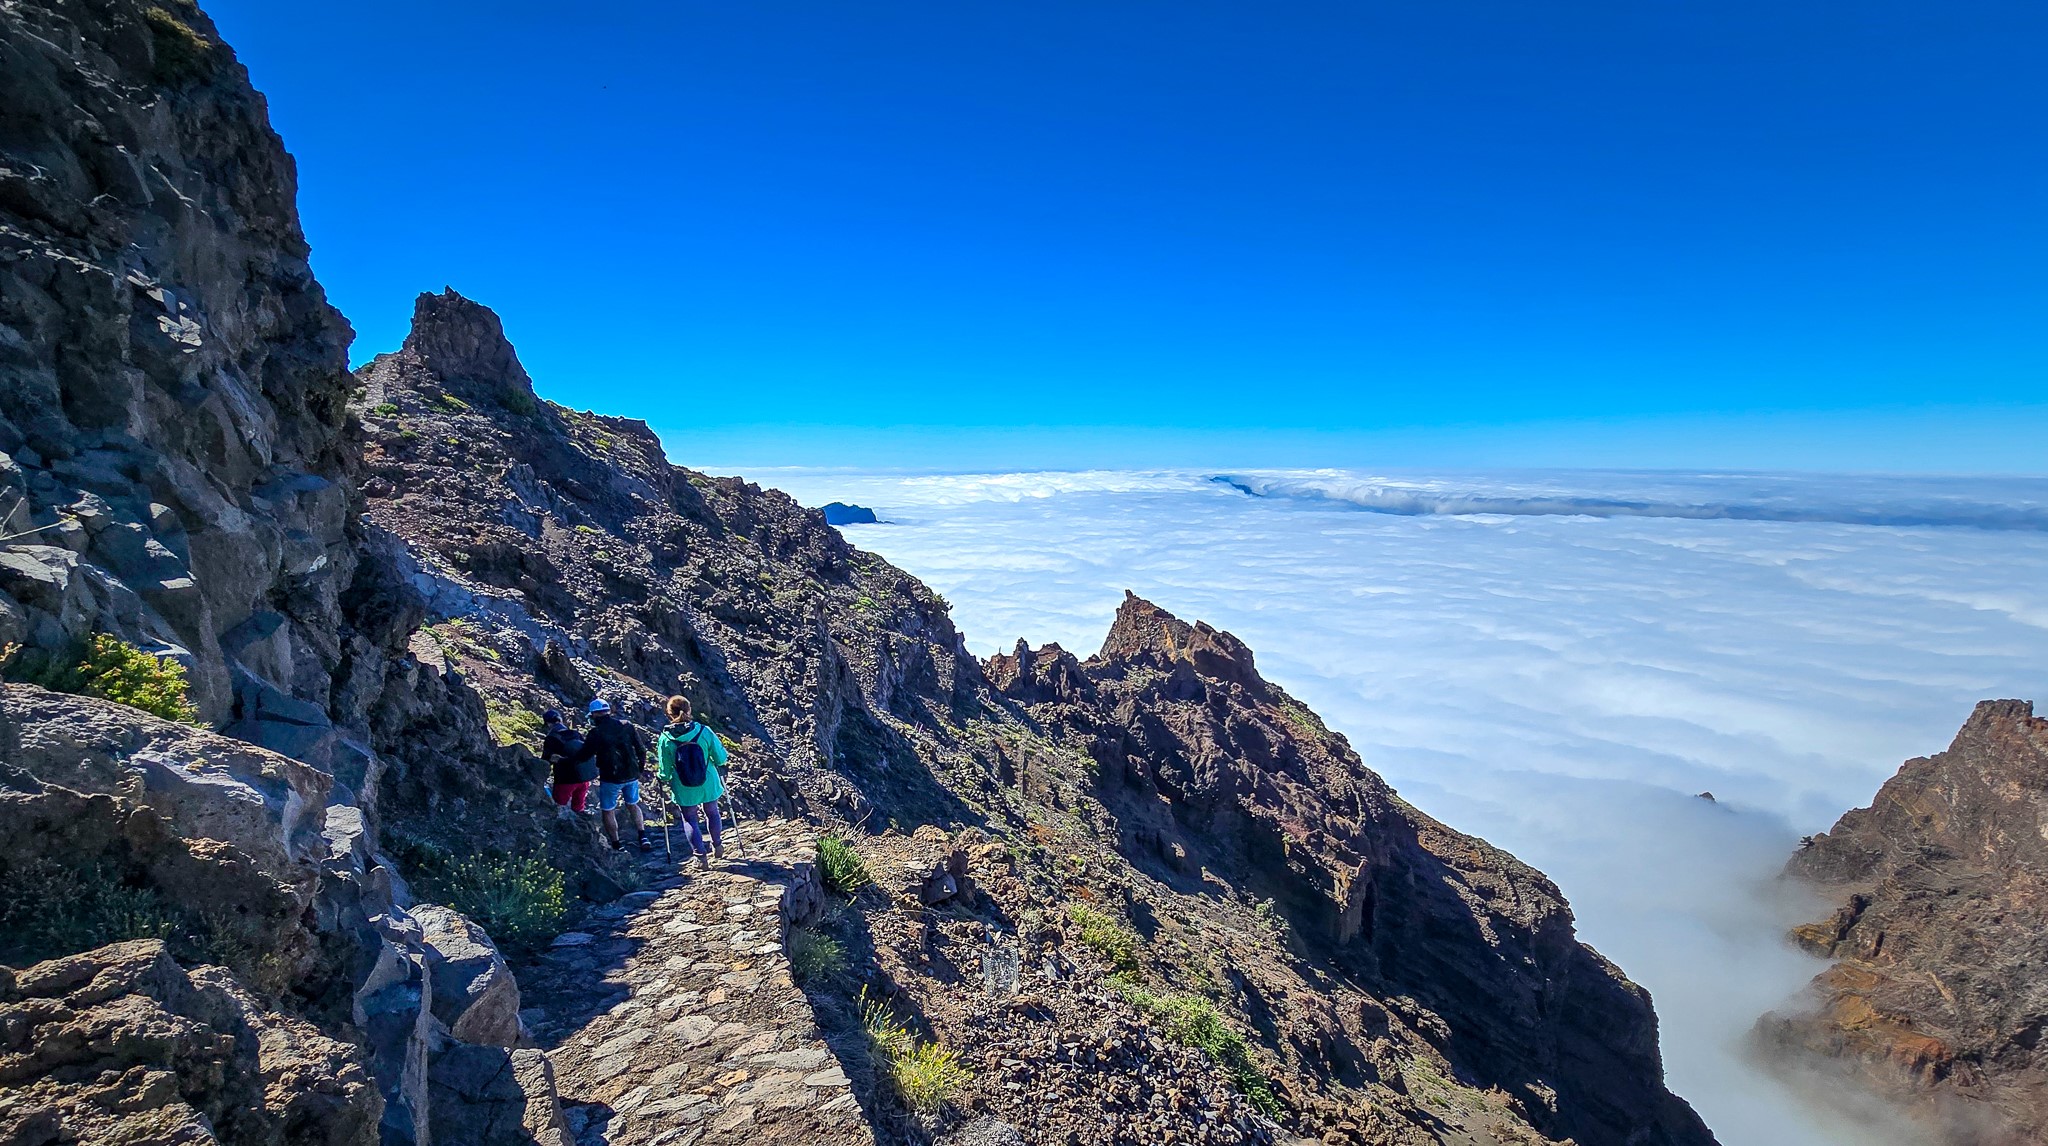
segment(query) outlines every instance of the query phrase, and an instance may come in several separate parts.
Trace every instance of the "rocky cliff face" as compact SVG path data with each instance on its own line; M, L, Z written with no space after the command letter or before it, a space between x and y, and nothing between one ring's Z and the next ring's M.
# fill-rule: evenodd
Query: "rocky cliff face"
M1056 647L994 658L990 677L1039 725L1082 747L1099 769L1098 792L1118 827L1120 848L1146 876L1185 895L1220 887L1245 901L1270 903L1294 927L1289 959L1228 958L1251 1014L1268 1014L1290 1067L1360 1097L1335 1100L1339 1110L1387 1086L1404 1088L1418 1056L1442 1065L1444 1077L1506 1099L1505 1107L1546 1135L1586 1142L1698 1142L1711 1140L1693 1112L1662 1089L1655 1019L1647 994L1573 936L1570 910L1551 881L1504 852L1450 830L1405 803L1309 710L1259 675L1250 649L1228 633L1179 620L1148 602L1128 596L1099 654L1083 663ZM1312 982L1322 1005L1300 1008L1297 993Z
M1851 811L1792 858L1786 873L1841 903L1831 918L1797 929L1797 942L1837 961L1817 978L1804 1005L1765 1017L1757 1031L1767 1047L1792 1061L1846 1070L1863 1088L1909 1110L1937 1141L1975 1146L2015 1146L2048 1138L2048 1051L2040 1045L2048 1024L2048 994L2040 975L2048 963L2048 939L2039 922L2048 891L2048 725L2023 701L1992 701L1980 704L1945 752L1905 763L1868 808Z
M242 69L198 10L177 4L8 2L0 28L0 105L6 109L0 159L0 452L0 497L10 530L41 529L9 550L0 577L0 638L28 646L29 662L59 658L92 631L112 632L178 658L189 667L201 713L211 722L300 724L326 707L348 634L339 603L355 569L345 434L349 329L313 280L295 210L295 173Z
M239 63L192 0L8 0L0 5L0 526L0 634L11 679L66 685L93 634L108 634L184 666L204 733L121 707L11 683L0 706L0 852L7 960L19 963L110 935L157 934L182 973L152 949L38 966L1 987L8 1095L0 1141L171 1141L193 1119L224 1141L425 1141L429 1086L466 1014L424 988L446 959L379 853L378 794L392 771L452 790L489 787L487 844L548 851L602 886L605 868L586 828L559 824L536 790L475 783L519 763L492 750L479 697L411 656L406 644L427 607L401 575L402 548L361 521L345 352L351 333L312 277L295 210L293 169ZM59 1053L78 1030L119 1044ZM348 1080L323 1108L312 1075ZM102 1067L123 1081L84 1084Z

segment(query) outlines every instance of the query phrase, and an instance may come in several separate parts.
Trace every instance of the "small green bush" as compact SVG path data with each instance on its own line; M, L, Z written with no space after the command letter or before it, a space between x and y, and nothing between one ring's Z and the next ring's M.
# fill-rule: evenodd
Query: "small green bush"
M1117 986L1122 997L1157 1026L1165 1037L1199 1051L1229 1072L1235 1085L1259 1109L1270 1116L1279 1114L1280 1108L1269 1081L1253 1062L1244 1036L1226 1022L1207 999L1192 995L1161 995L1125 981Z
M163 7L151 7L144 10L143 18L151 33L157 79L168 81L201 80L211 77L214 67L213 44L184 21Z
M405 428L400 431L398 437L400 441L409 443L418 441L421 437L416 430L409 428Z
M1069 918L1079 929L1078 941L1102 954L1116 972L1129 974L1137 971L1140 965L1138 957L1141 941L1135 933L1111 917L1081 904L1074 904L1069 909Z
M943 1107L958 1089L973 1077L956 1052L934 1043L921 1043L905 1024L898 1019L887 1003L870 997L864 989L861 998L861 1016L871 1055L913 1111L930 1116Z
M956 1051L926 1042L895 1059L891 1065L891 1077L908 1105L920 1114L931 1115L941 1109L958 1089L973 1078Z
M820 872L827 886L843 895L851 896L873 880L864 861L849 842L840 837L826 836L818 840L818 860Z
M845 972L848 962L844 945L829 936L807 928L797 928L790 931L788 939L788 956L793 976L799 984L811 984L829 981L837 978Z
M537 412L538 406L535 396L527 391L511 390L500 395L500 403L509 412L522 417L530 417Z
M84 658L78 667L79 691L137 708L168 720L190 723L197 719L197 709L187 700L188 684L183 666L168 659L159 658L108 634L96 634L89 640Z
M542 719L529 708L486 700L487 721L494 743L500 746L519 744L534 746L545 737L545 727Z
M438 893L447 905L483 927L499 945L512 949L531 949L559 934L568 913L562 872L535 857L475 858L458 864L449 871Z
M189 930L187 922L155 889L126 885L114 870L98 862L70 868L44 857L0 873L0 962L24 965L87 951L110 943L147 938L170 940Z
M382 416L392 416L397 415L400 411L398 405L388 402L377 404L373 409L373 413Z
M451 410L460 412L472 409L469 403L451 394L443 393L438 396L438 401L445 407Z
M1253 905L1253 916L1275 939L1284 944L1288 941L1291 935L1291 926L1273 898L1256 901Z
M892 1009L885 1001L873 998L864 987L860 999L860 1010L863 1028L873 1052L886 1061L908 1052L915 1040L908 1028L897 1019Z

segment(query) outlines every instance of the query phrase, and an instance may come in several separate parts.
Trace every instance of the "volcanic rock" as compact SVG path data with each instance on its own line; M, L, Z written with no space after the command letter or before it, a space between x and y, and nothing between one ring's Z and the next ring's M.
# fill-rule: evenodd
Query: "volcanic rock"
M1799 945L1836 961L1812 982L1809 999L1763 1018L1756 1029L1765 1047L1795 1064L1847 1073L1860 1087L1908 1111L1934 1141L1965 1146L2016 1146L2048 1139L2048 993L2041 974L2048 965L2048 932L2040 924L2048 891L2048 724L2021 700L1980 703L1946 751L1906 762L1868 807L1846 813L1828 833L1815 836L1788 862L1787 875L1841 904L1831 917L1795 930Z

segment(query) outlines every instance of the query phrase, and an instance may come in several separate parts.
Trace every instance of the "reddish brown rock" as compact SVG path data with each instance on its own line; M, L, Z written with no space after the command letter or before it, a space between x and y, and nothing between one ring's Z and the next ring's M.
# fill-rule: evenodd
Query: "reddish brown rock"
M1830 918L1795 929L1797 943L1836 962L1813 981L1811 999L1762 1019L1757 1032L1768 1049L1792 1061L1843 1069L1866 1090L1906 1109L1936 1141L1964 1146L2016 1146L2048 1140L2048 987L2042 986L2048 961L2048 725L2025 701L2003 700L1980 703L1946 752L1906 762L1869 807L1846 813L1830 832L1812 838L1788 865L1788 876L1822 890L1841 905Z

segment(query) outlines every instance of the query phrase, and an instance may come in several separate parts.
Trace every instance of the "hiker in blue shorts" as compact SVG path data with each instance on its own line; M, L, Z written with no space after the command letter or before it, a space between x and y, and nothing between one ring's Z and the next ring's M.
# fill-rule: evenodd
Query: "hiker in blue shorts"
M590 701L589 712L592 723L581 747L568 758L571 765L594 759L597 765L597 791L604 833L613 848L623 850L628 846L622 839L620 819L625 820L643 852L654 846L647 834L641 812L639 779L645 767L646 749L639 730L613 714L610 705L602 698Z

